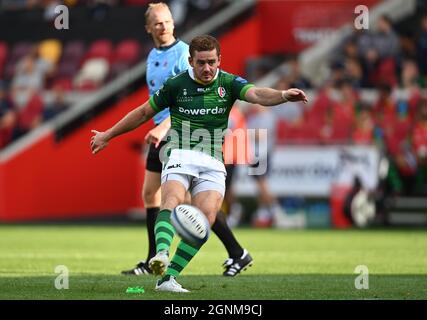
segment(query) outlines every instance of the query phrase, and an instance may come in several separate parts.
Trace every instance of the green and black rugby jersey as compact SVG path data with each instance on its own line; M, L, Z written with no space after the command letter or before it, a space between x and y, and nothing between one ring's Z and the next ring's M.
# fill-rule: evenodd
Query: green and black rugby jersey
M171 144L169 149L190 149L204 152L222 161L222 148L224 131L228 126L228 119L230 111L236 99L245 100L245 95L248 89L254 86L245 79L218 69L215 79L207 85L201 84L194 76L192 68L167 80L163 86L150 98L149 102L153 109L158 112L169 106L171 117L171 128L168 139Z

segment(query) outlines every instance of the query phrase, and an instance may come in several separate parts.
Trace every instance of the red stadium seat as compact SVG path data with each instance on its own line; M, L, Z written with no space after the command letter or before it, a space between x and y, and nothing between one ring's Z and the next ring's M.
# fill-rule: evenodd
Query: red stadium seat
M11 54L11 58L18 60L23 57L23 56L28 54L34 49L34 45L32 42L28 42L24 41L25 42L19 42L14 45Z
M336 118L338 119L334 119L333 128L333 134L331 138L336 142L341 143L347 142L350 138L350 137L352 130L352 121L343 121L342 119Z
M121 73L127 70L131 67L138 62L141 56L141 46L138 41L133 40L129 39L123 41L118 44L114 52L112 61L111 72L111 78L114 78Z
M3 73L3 70L8 54L9 49L7 43L3 42L0 42L0 79Z
M55 77L53 80L53 85L57 81L62 83L62 79L70 79L75 76L80 68L81 62L85 53L85 46L83 42L78 40L67 42L64 46L64 50L56 71Z
M297 144L306 144L315 143L319 140L318 136L320 129L320 122L314 122L309 124L304 120L300 122L296 123L291 123L284 119L279 119L277 123L276 137L279 144L290 144L288 143Z
M407 138L410 132L411 128L411 122L409 117L398 117L395 122L394 125L394 133L398 140L402 141Z
M129 39L123 41L118 44L115 50L113 59L113 63L124 62L131 64L131 65L135 63L140 59L140 55L141 47L138 41L132 40L133 39Z
M4 77L7 79L11 79L13 76L15 72L15 67L18 62L26 55L30 53L33 49L34 51L34 47L33 43L24 41L25 42L19 42L15 44L12 48L7 62L4 69Z
M396 63L393 58L388 58L379 62L378 66L373 70L371 72L369 76L369 83L372 85L379 84L383 83L388 84L393 87L397 84Z
M0 61L4 61L4 60L7 56L8 50L8 46L6 42L0 42Z
M74 88L73 87L72 79L67 77L62 77L64 78L58 78L54 80L52 84L52 88L59 88L65 91L70 91Z
M81 59L83 56L85 52L85 46L83 42L78 40L74 40L76 41L71 41L65 44L63 53L63 57L70 59Z
M71 77L75 75L78 71L79 70L80 60L68 60L68 61L64 59L60 63L58 67L56 76L59 77Z
M286 120L280 119L279 119L276 126L277 128L276 133L276 137L278 144L282 144L286 143L289 137L288 136L289 130L289 126Z
M113 50L113 45L111 41L107 39L101 39L93 42L89 47L89 49L86 55L84 60L86 60L90 58L103 58L107 60L109 62L111 62L112 58Z
M389 59L384 59L380 64L378 68L378 73L379 83L386 83L392 86L393 86L397 85L398 81L396 71L396 63L394 59L392 58L387 58Z

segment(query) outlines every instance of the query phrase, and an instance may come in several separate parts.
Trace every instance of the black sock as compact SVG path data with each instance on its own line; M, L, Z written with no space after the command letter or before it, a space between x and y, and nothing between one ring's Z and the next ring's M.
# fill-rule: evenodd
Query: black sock
M146 260L146 264L153 257L155 256L156 252L156 245L155 234L154 229L157 216L159 211L159 207L155 207L151 208L147 208L146 211L146 222L148 234L149 250L148 255Z
M227 224L223 212L218 212L216 219L214 223L211 228L212 230L218 237L225 247L228 253L230 258L237 258L243 256L243 249L237 241L232 232Z

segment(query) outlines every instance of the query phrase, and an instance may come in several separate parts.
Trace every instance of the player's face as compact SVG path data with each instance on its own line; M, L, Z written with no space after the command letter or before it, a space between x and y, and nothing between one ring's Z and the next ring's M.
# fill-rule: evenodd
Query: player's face
M209 51L195 51L194 56L189 58L190 65L192 66L196 78L203 83L207 84L211 82L214 78L216 74L218 68L220 64L220 56L218 56L216 49Z
M146 25L146 29L147 33L151 34L156 46L166 46L172 44L175 40L173 35L174 29L174 24L172 16L170 11L166 8L158 8L151 11Z

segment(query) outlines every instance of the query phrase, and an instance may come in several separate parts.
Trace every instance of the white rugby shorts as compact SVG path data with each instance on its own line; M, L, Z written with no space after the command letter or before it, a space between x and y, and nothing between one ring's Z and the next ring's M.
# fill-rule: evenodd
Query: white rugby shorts
M224 164L220 161L205 153L199 151L189 150L173 149L166 164L163 167L161 177L162 184L167 181L173 180L181 182L187 190L189 190L193 196L198 193L204 191L218 191L223 197L225 193L225 182L226 172Z

